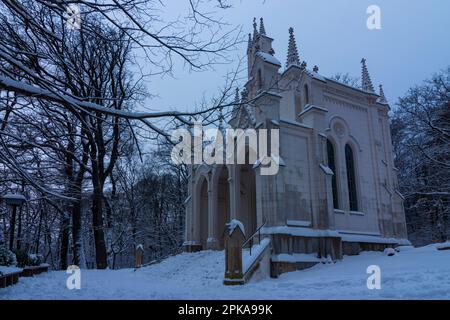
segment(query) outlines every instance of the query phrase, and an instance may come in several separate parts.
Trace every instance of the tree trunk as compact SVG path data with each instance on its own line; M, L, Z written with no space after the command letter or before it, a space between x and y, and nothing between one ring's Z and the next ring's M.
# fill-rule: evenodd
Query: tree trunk
M85 268L85 262L83 250L82 239L82 233L81 226L82 228L81 213L81 199L77 199L75 203L73 204L72 209L72 228L73 250L73 263L81 268Z
M44 214L44 210L41 204L41 212L40 212L38 228L37 233L35 247L35 253L38 254L39 252L40 240L41 234L42 222Z
M68 254L69 238L69 228L70 220L69 216L65 213L64 213L62 218L61 225L61 232L60 230L61 238L60 259L60 269L62 270L66 270L68 266L67 259Z
M92 204L92 211L94 234L94 238L97 269L103 269L107 268L107 256L105 240L103 228L103 215L102 196L98 188L94 188L94 194Z

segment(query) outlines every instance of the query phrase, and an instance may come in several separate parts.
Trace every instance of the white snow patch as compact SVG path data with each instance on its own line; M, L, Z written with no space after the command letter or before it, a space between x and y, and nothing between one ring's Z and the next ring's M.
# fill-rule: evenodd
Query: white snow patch
M10 273L18 272L23 270L23 269L15 267L0 266L0 274L4 274L3 275Z
M351 242L373 243L391 244L395 244L406 245L410 244L409 241L404 239L388 238L378 236L370 235L366 235L350 234L340 233L342 240L342 241Z
M244 236L245 236L245 229L243 223L236 219L232 219L227 225L229 232L230 236L234 231L238 226L240 228Z
M334 175L334 172L327 166L323 164L320 164L320 168L323 170L325 174L330 175Z
M311 225L311 221L303 220L287 220L286 223L289 226L307 227L310 227Z
M117 270L81 270L81 290L70 290L66 288L67 275L65 271L52 271L28 278L21 278L16 285L0 290L0 300L17 299L120 299L206 299L210 300L231 299L365 299L450 299L450 256L449 251L439 251L434 245L402 251L391 257L387 257L381 252L364 252L356 256L345 256L342 261L331 264L318 264L309 269L282 274L278 279L266 278L256 282L250 282L242 286L223 286L224 266L224 251L203 251L195 253L184 253L168 258L161 263L142 268L135 272L133 268ZM371 265L378 265L382 273L380 290L369 290L366 285L368 276L367 267Z
M273 56L267 53L259 51L259 52L256 53L256 55L263 59L266 62L279 66L281 66L281 63Z
M384 252L383 253L387 256L393 256L397 253L396 252L393 248L385 248Z
M395 251L402 252L414 249L414 247L410 245L400 245L402 246L397 246L395 249L397 250Z
M443 243L436 244L436 248L439 250L450 249L450 241L447 241Z
M324 230L299 227L279 226L274 227L265 227L261 228L261 234L287 234L295 236L314 237L340 237L339 233L334 230Z
M244 250L242 260L243 258L243 273L246 274L249 269L255 262L259 257L262 252L268 247L270 243L270 239L269 238L265 238L263 239L262 239L260 244L257 244L253 246L251 252L251 256L249 250Z
M316 253L306 254L308 253L295 253L293 254L282 254L272 255L271 260L275 262L289 262L293 263L298 262L320 262L323 260L319 258L318 258Z

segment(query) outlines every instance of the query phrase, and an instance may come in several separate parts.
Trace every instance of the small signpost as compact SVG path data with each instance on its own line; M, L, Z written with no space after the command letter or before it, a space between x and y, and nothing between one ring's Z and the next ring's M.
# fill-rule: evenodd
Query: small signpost
M144 252L144 248L142 244L138 244L135 249L135 270L141 267L142 265L143 256Z
M243 225L239 220L233 220L226 225L224 237L225 243L225 268L224 285L240 285L244 284L243 270L242 261L242 246L245 240L245 231Z

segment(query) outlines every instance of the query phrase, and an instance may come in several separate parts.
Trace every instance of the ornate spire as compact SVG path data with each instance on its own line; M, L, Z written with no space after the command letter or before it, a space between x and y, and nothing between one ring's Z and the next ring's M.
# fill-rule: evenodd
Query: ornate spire
M265 27L264 26L263 18L261 16L260 21L259 34L264 35L266 35Z
M294 30L291 26L289 29L289 40L287 58L286 64L286 68L287 68L292 65L300 65L298 52L294 35Z
M373 85L366 65L366 60L364 57L361 61L362 65L362 90L373 93L375 93Z
M218 116L219 121L218 130L221 134L222 136L222 140L225 136L226 138L226 131L224 123L225 118L223 114L223 110L221 107L219 110L219 118ZM215 148L214 147L214 152L220 152L220 151L224 152L223 148L220 145L217 149L217 144ZM218 138L219 132L218 131L215 139L215 142L217 142Z
M222 131L224 127L223 124L224 117L222 108L220 108L219 111L219 117L218 115L219 123L219 127L218 125L219 130L221 130Z
M387 100L384 93L383 87L380 83L379 88L379 96L380 96L377 100L379 103L384 104L388 104Z
M248 44L247 51L249 52L251 50L252 44L252 40L250 32L248 35Z
M256 40L258 36L258 32L257 27L256 18L254 18L253 21L253 41L257 41Z
M233 102L232 117L233 118L237 116L240 106L240 100L239 89L237 86L235 92L235 97Z
M240 100L239 93L239 89L237 86L235 92L235 97L234 102L236 105L239 104Z
M243 103L247 101L248 97L248 92L246 88L244 88L241 92L241 103Z

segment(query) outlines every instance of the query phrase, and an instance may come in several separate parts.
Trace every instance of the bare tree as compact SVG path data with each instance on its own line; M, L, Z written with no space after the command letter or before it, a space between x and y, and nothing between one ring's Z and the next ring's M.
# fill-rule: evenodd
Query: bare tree
M422 244L432 241L440 241L445 240L449 237L450 227L450 115L450 68L447 68L422 84L411 88L406 95L399 100L392 122L393 142L396 155L395 160L399 172L400 190L406 196L405 207L409 231L416 239L417 243Z
M348 73L336 73L336 74L329 78L331 79L339 82L352 87L357 88L361 88L360 80L358 77L354 77L352 76Z
M192 111L134 112L133 108L144 93L130 73L128 67L136 52L143 53L154 71L151 75L171 72L174 62L180 60L192 69L201 70L228 59L227 54L238 42L240 34L238 28L228 28L224 22L202 10L203 1L186 1L187 13L185 17L166 22L158 16L161 2L143 0L119 1L75 1L25 0L13 1L3 0L0 4L0 109L2 115L0 131L0 169L7 171L11 181L8 189L16 189L20 181L26 181L35 199L32 208L36 223L34 251L42 250L53 265L66 268L72 234L73 263L84 265L82 242L83 218L86 195L90 193L91 219L97 268L106 268L108 251L118 255L117 244L124 239L123 232L107 245L104 234L106 213L106 225L110 230L114 225L112 200L115 196L105 195L105 186L113 186L112 195L117 195L117 181L121 182L121 194L134 195L129 199L133 229L132 236L136 235L140 212L151 212L151 223L158 231L160 256L164 251L162 236L166 236L174 246L179 245L179 237L173 237L168 222L175 221L179 228L182 217L182 181L178 180L177 196L169 201L164 189L173 185L174 171L152 173L148 179L143 178L135 183L143 185L145 180L155 183L152 208L138 209L140 203L144 203L142 189L137 193L133 191L135 184L128 181L128 190L123 177L130 174L116 166L129 139L139 151L138 137L144 128L151 139L169 141L168 128L190 124L188 117L204 116L206 124L217 120L216 110L232 106L236 74L231 74L220 96ZM82 29L69 31L66 17L68 5L78 5L81 11ZM218 0L205 3L224 10L230 5ZM4 226L11 229L12 221L4 218ZM22 214L19 214L20 236L22 233ZM30 227L30 219L26 217L26 228ZM160 128L162 118L167 121Z

